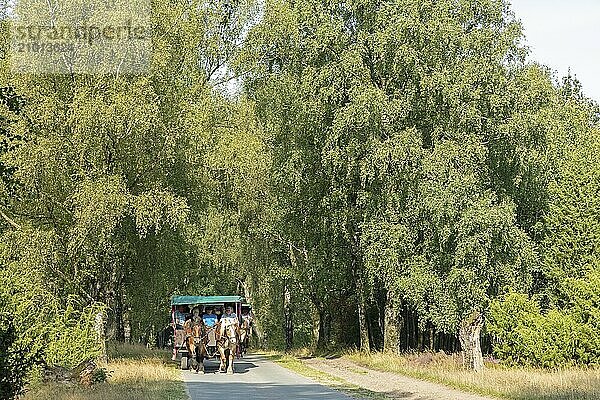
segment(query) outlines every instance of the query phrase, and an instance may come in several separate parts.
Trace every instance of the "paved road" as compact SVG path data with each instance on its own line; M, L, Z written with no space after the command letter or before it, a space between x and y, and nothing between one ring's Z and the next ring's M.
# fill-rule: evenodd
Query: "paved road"
M206 374L202 375L188 370L182 372L191 400L212 399L263 399L267 400L276 399L294 400L299 399L348 400L352 398L319 384L309 379L294 373L259 356L248 355L234 363L236 374L230 375L217 372L218 362L214 360L205 361Z

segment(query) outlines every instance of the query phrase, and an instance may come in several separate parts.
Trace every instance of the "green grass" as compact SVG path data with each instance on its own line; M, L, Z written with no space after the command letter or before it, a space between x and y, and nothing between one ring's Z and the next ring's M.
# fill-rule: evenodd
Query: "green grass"
M149 350L142 346L122 345L112 345L109 349L109 359L107 364L103 366L110 372L110 376L106 382L87 387L77 384L41 383L34 383L29 388L23 400L121 400L125 399L148 400L188 400L182 380L181 375L174 362L170 361L170 352L166 351Z
M297 355L284 354L271 351L269 352L259 353L274 362L290 370L336 390L340 391L350 396L358 399L381 400L388 399L384 394L375 392L350 383L342 379L308 366L302 362L300 358L302 353L296 353Z
M508 399L519 400L595 400L600 399L600 368L571 368L555 370L548 370L529 368L511 368L499 365L489 364L483 372L477 373L464 369L461 365L459 357L440 353L427 353L398 355L386 353L373 353L369 354L353 351L343 355L348 359L368 368L400 374L447 385L461 390Z

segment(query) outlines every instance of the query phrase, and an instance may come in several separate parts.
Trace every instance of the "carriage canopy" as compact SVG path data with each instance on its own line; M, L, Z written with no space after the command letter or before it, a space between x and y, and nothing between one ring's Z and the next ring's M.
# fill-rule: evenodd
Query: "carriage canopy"
M184 305L190 305L209 304L213 305L223 303L221 304L230 303L241 303L245 302L244 297L240 296L173 296L171 299L171 306Z

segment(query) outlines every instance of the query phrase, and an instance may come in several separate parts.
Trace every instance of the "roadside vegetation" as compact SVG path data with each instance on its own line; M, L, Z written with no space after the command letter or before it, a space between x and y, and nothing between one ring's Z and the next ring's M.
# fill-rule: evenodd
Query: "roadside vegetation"
M106 382L98 383L88 387L77 383L60 383L52 382L44 383L38 380L33 382L24 396L24 400L119 400L127 399L146 400L188 400L180 373L175 363L170 362L170 352L149 350L142 346L120 344L122 345L112 345L110 349L108 363L99 365L107 370L108 376Z
M476 373L464 366L461 353L447 354L443 352L416 352L401 354L395 354L387 352L375 352L367 353L357 350L337 350L323 351L307 348L300 348L284 353L271 351L263 352L268 358L285 367L317 381L335 388L355 388L357 386L307 365L303 361L311 358L346 359L366 368L393 373L444 385L456 389L488 396L513 400L595 400L600 398L600 367L581 367L545 368L506 366L501 364L496 360L488 357L485 361L486 367L483 371ZM353 392L382 398L387 398L382 394L363 389Z
M368 354L357 351L342 355L350 360L369 368L396 373L447 385L454 388L514 400L594 400L600 398L600 369L596 367L576 367L547 369L528 367L508 367L500 365L496 362L486 361L487 368L478 373L464 368L460 355L449 355L429 352L399 355L377 352Z

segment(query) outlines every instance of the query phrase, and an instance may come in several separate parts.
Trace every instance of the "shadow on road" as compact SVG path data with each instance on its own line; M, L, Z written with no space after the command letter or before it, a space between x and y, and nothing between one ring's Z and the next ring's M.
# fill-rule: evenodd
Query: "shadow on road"
M236 374L242 374L247 373L250 369L258 367L252 362L241 359L234 359L234 370ZM219 374L218 370L220 363L218 359L211 359L209 360L204 360L204 368L205 374L215 373Z

